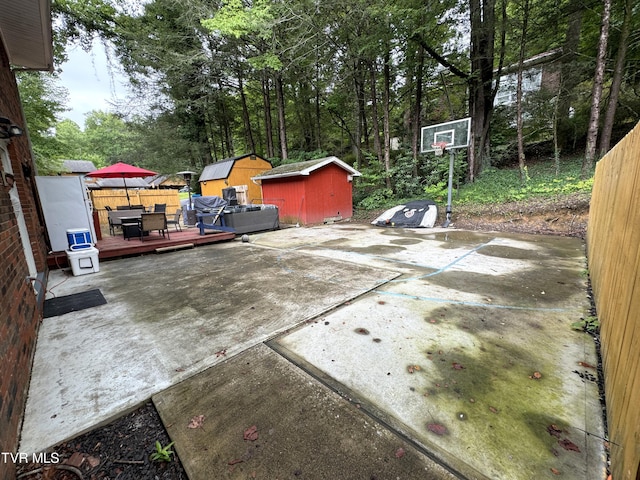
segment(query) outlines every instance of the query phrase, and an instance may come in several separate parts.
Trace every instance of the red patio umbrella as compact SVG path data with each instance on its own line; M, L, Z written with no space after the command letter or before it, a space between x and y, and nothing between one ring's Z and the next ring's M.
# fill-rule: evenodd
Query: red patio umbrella
M132 178L152 176L158 173L146 169L127 164L122 162L119 162L112 165L87 173L85 176L101 178L122 178L124 183L128 203L130 207L130 200L125 178Z

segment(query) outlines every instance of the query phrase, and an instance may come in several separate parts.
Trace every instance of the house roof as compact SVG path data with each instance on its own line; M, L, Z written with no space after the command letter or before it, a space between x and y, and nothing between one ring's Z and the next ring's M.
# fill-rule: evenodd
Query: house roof
M183 178L177 175L165 175L160 174L152 176L143 177L150 187L158 187L165 184L179 186L185 186L186 184Z
M62 165L62 171L72 173L87 173L96 170L94 163L90 161L80 160L63 160Z
M0 34L4 42L11 64L16 67L29 70L36 70L53 71L53 54L50 0L0 0Z
M562 56L562 48L556 48L527 58L524 61L522 66L523 70L526 70L542 64L550 63L556 60ZM519 67L517 63L506 66L502 69L501 75L505 76L514 73L518 71ZM497 69L493 71L497 74Z
M342 168L352 176L359 176L362 174L336 157L333 156L329 157L290 164L282 165L264 172L258 176L252 177L252 180L261 180L297 176L309 176L312 172L330 164L334 164Z
M220 180L228 178L236 161L243 159L252 155L264 160L263 158L257 155L251 153L249 154L245 154L231 158L222 160L206 166L201 174L199 178L199 182L215 180Z

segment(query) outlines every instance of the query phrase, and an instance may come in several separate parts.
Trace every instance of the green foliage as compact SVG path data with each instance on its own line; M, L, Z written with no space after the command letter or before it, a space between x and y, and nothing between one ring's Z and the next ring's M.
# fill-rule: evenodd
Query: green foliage
M421 182L421 178L415 174L417 167L409 151L407 154L397 157L389 173L394 189L395 196L399 198L408 198L420 196L422 188Z
M445 201L447 197L450 162L450 155L445 152L442 156L436 156L430 153L426 158L426 163L422 173L425 179L424 195L428 198L435 201ZM467 165L465 156L459 152L455 152L452 184L454 190L459 185L463 183L466 175Z
M60 162L56 161L64 151L64 146L50 133L56 122L56 117L66 110L64 103L61 99L68 97L67 89L59 85L58 79L54 76L40 72L18 71L16 76L26 122L39 174L48 174L58 171Z
M572 329L586 332L590 334L594 334L598 333L600 326L599 320L597 316L588 316L583 318L579 321L571 324Z
M374 190L367 196L357 203L357 207L367 210L372 210L381 208L385 208L391 204L393 200L393 193L391 189L387 188L380 188Z
M175 453L170 449L174 443L174 442L169 443L167 446L163 447L159 441L156 441L155 444L156 451L152 454L151 453L150 460L158 462L171 462L171 456Z
M424 190L425 197L434 201L437 203L445 203L447 199L448 195L448 182L444 181L441 181L434 184L428 185Z
M555 177L555 166L553 160L535 162L527 166L526 172L529 177L525 184L521 183L518 168L489 168L472 184L464 184L458 187L452 199L453 205L470 204L493 204L517 201L531 198L550 197L575 193L590 193L594 178L580 179L581 157L561 161L559 175ZM361 169L362 177L357 178L354 187L354 206L366 210L386 208L408 199L423 198L430 199L443 206L446 202L448 193L448 164L445 171L444 158L438 160L430 159L419 166L424 176L418 176L426 185L421 187L417 196L408 188L393 191L385 186L386 177L380 164L375 162ZM456 158L454 170L454 189L464 176L465 164L463 158ZM394 179L398 178L397 172L406 172L407 166L405 158L397 162ZM416 185L408 180L406 186Z
M96 164L122 160L166 173L187 168L198 171L207 163L251 149L265 156L277 157L280 137L286 138L290 162L316 158L299 152L318 150L338 156L365 173L366 178L354 180L354 199L371 205L424 195L437 200L445 199L449 158L420 157L416 166L410 153L395 153L389 173L377 168L377 157L363 161L359 152L372 148L376 127L382 135L383 119L389 118L390 134L409 144L414 111L420 111L419 124L426 125L468 115L469 51L463 39L468 35L469 3L452 1L352 2L251 1L157 0L130 3L124 0L52 0L55 53L74 43L87 49L97 40L107 41L148 107L147 116L130 123L121 115L122 129L114 117L81 137L70 131L62 145L51 129L56 123L37 113L28 114L30 133L41 118L49 125L34 143L39 168L60 158L92 159ZM550 75L543 83L553 91L542 91L525 96L525 143L551 139L555 97L559 93L574 114L564 111L562 149L579 148L588 124L593 65L600 26L600 10L577 4L585 13L577 40L577 59L562 67L577 73L577 81L568 86L563 76L562 90ZM526 40L528 58L563 46L567 29L566 2L541 1L531 5L530 32ZM510 157L516 142L512 108L493 114L490 143L493 166ZM497 14L496 35L504 28L506 44L505 68L515 64L521 39L519 3L508 3L506 25ZM616 117L635 123L640 103L637 91L640 75L626 74ZM538 182L533 167L525 188L510 185L501 197L513 199L559 190L553 181ZM456 155L454 186L457 190L467 174L463 154ZM444 72L433 54L418 49L417 38L422 38L451 67ZM626 72L638 59L638 49L629 48ZM612 9L612 25L620 25L622 8ZM590 187L560 180L568 191ZM418 79L424 90L420 105L415 105ZM620 46L613 40L610 47L610 60ZM499 60L499 43L496 37L495 66ZM463 188L473 201L472 186ZM389 111L382 101L388 91ZM273 158L274 167L283 162Z
M209 30L233 36L237 38L247 35L256 34L263 40L268 40L272 34L268 26L274 22L271 6L267 0L258 0L252 3L250 7L241 0L228 0L224 4L217 12L213 18L207 19L201 21L202 25Z
M322 150L316 150L311 152L299 151L290 151L287 159L283 160L282 158L276 157L270 158L268 159L271 163L273 167L282 165L302 162L310 160L318 159L328 157L329 155L326 151Z
M393 191L386 186L386 175L381 164L375 160L369 159L368 163L358 168L362 176L354 178L354 204L366 210L380 208L384 207L394 198Z
M581 161L580 157L561 162L559 175L555 177L553 161L530 164L527 169L529 179L524 185L520 181L518 168L501 169L491 168L485 170L475 183L463 186L459 193L459 197L455 203L461 204L474 203L478 204L499 203L523 200L534 197L550 197L581 192L590 192L593 184L593 177L584 180L580 178Z
M383 166L373 157L368 158L366 165L359 169L362 175L354 183L354 204L363 209L375 209L384 208L402 201L420 198L426 198L439 202L446 201L447 194L450 157L446 155L439 157L432 155L420 155L415 163L410 152L406 151L399 154L388 174L384 170ZM456 154L454 160L454 170L453 179L454 187L463 181L466 173L466 160L462 154ZM391 181L392 189L388 188L386 184L387 175Z

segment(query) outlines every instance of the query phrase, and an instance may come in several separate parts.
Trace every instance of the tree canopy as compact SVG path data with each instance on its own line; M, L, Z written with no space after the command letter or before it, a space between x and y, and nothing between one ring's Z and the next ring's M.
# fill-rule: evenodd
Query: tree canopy
M69 131L55 123L65 106L48 97L56 82L30 97L27 115L31 132L40 132L33 144L39 158L53 161L73 155L100 155L100 164L126 159L167 174L176 168L201 170L206 164L241 153L256 152L278 164L330 153L365 171L372 180L364 195L417 195L436 179L425 155L420 153L420 127L468 116L472 117L472 140L468 151L459 153L461 181L471 181L485 169L525 155L524 145L547 141L556 156L584 149L592 111L594 76L600 51L602 101L597 108L609 110L595 126L619 136L638 120L640 42L631 32L638 31L639 18L629 6L614 4L608 13L605 0L444 0L350 1L264 0L153 0L133 4L119 0L53 0L58 55L63 56L66 46L98 39L108 43L129 77L133 91L147 103L143 114L93 112L76 140L69 142ZM608 48L598 50L603 14L611 16ZM521 154L514 157L518 134L522 137ZM24 76L20 91L34 88ZM111 146L97 147L107 138Z

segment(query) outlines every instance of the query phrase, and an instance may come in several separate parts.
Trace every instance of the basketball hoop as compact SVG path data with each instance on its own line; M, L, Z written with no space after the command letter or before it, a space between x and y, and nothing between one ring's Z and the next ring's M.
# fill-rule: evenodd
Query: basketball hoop
M446 148L447 144L446 142L438 142L431 145L433 149L434 154L437 156L442 156Z

